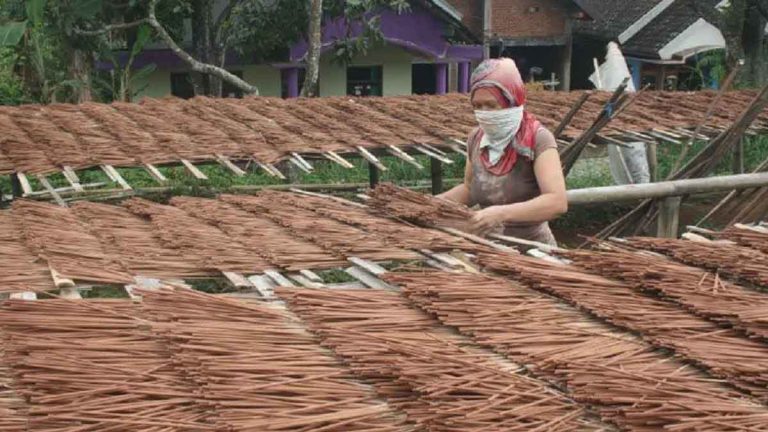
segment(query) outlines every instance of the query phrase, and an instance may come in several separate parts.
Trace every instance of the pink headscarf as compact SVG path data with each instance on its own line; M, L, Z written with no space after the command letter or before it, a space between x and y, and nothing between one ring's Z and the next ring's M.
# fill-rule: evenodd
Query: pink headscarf
M486 59L476 68L471 77L471 92L469 96L473 97L476 91L481 88L489 90L496 98L502 107L521 106L526 103L526 89L519 71L514 61L510 58ZM503 175L509 172L514 167L519 154L530 160L534 160L534 150L536 142L536 135L542 124L531 114L525 109L523 121L512 145L508 146L502 159L496 164L492 166L489 160L487 149L481 153L481 160L488 171L496 175ZM477 137L478 142L482 135L481 130Z

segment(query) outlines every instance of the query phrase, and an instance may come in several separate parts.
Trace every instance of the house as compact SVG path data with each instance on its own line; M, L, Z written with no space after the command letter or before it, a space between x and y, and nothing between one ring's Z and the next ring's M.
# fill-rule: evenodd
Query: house
M682 76L691 70L690 66L699 54L727 47L725 40L719 29L705 18L704 8L714 9L723 0L578 0L579 4L593 17L593 21L582 21L576 24L574 56L582 59L573 71L573 79L577 87L588 87L587 77L594 71L591 62L591 58L602 58L605 52L605 45L610 41L618 41L628 61L635 85L638 89L648 84L657 89L678 89Z
M576 0L449 0L454 7L463 14L465 26L484 40L490 57L510 57L516 60L521 73L526 80L550 80L553 74L559 84L558 88L566 90L570 89L573 30L576 22L590 19L589 15Z
M410 11L402 14L387 10L381 13L381 28L385 42L383 46L373 48L364 56L354 59L351 64L341 65L332 61L331 49L334 41L348 33L347 23L341 19L325 24L322 33L322 52L319 77L319 92L321 96L358 95L372 95L389 96L415 94L441 94L451 90L467 92L472 64L482 60L483 52L479 39L463 24L464 15L444 0L425 1L412 1ZM267 63L255 63L242 60L233 55L227 57L226 68L248 82L257 85L262 96L297 97L303 80L307 42L294 43L285 57L279 61ZM160 97L171 95L187 98L194 95L187 66L167 48L159 46L143 51L134 62L135 69L154 63L157 69L135 88L143 88L139 96ZM236 90L225 86L224 95L239 95ZM360 29L352 23L350 31L354 35L360 33Z

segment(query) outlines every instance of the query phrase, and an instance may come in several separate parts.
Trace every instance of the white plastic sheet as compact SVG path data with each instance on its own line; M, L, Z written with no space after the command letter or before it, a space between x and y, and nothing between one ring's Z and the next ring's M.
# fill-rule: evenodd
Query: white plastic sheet
M612 175L616 184L634 184L650 182L650 170L648 164L646 146L643 142L630 142L625 148L614 145L608 145L609 164ZM627 92L636 92L625 58L616 42L609 42L607 49L606 59L589 78L599 90L613 91L622 83L625 78L629 77Z

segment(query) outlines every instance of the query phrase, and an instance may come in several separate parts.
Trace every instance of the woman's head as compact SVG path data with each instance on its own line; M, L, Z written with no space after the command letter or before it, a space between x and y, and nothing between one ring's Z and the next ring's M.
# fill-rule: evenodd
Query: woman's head
M526 97L525 86L515 62L507 58L485 60L476 68L471 77L471 99L474 109L487 111L496 110L525 105Z

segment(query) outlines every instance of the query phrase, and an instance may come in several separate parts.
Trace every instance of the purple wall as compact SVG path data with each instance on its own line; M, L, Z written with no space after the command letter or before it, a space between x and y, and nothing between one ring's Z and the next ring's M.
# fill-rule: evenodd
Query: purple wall
M463 62L483 59L483 49L482 45L451 45L444 39L446 23L428 11L414 6L411 12L399 15L394 11L386 10L381 13L381 29L387 43L401 47L426 58L446 62ZM160 69L187 69L187 65L168 49L146 50L138 55L134 62L134 68L140 68L153 63ZM345 20L339 19L326 25L323 30L323 51L331 48L335 40L346 37L347 24ZM301 41L293 46L290 50L288 62L295 66L302 61L307 51L307 41ZM233 54L227 56L226 64L229 66L252 63L248 60ZM351 34L357 36L361 34L361 25L353 22ZM111 70L112 64L108 62L99 62L96 67L102 70ZM127 53L119 53L118 58L123 65L127 58ZM280 69L288 65L274 65Z
M444 38L446 24L429 12L420 8L414 8L411 12L399 15L394 11L386 10L381 13L381 29L387 43L405 48L432 59L449 60L458 61L483 59L483 48L479 45L451 45ZM333 45L334 41L346 37L348 23L343 19L338 19L324 26L323 33L323 50L329 50ZM290 51L290 62L302 61L307 52L307 41L301 41L293 46ZM361 26L357 23L351 23L352 35L358 37L361 33Z

